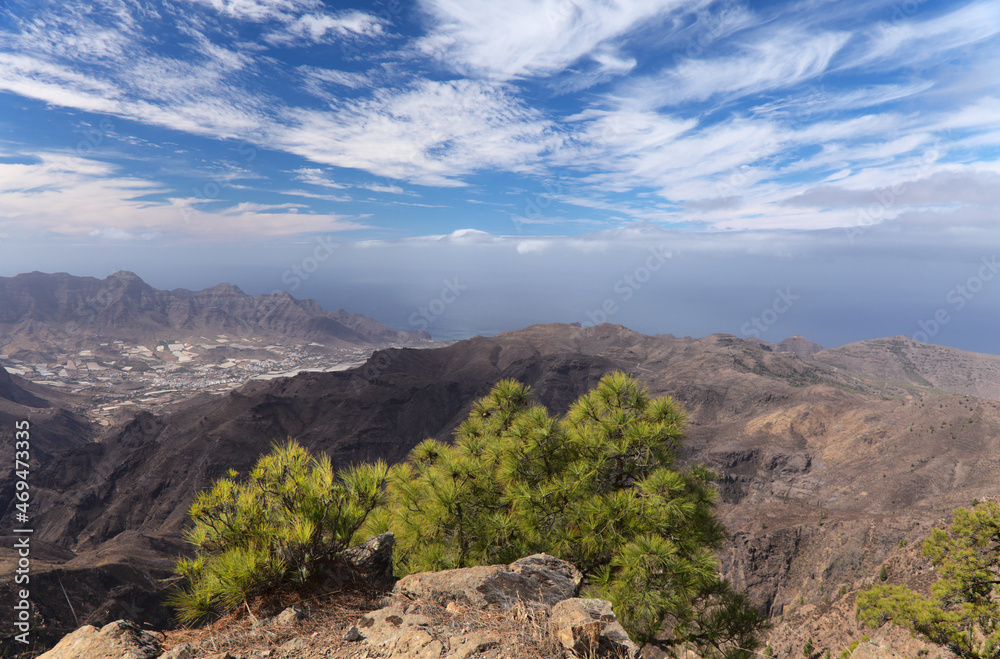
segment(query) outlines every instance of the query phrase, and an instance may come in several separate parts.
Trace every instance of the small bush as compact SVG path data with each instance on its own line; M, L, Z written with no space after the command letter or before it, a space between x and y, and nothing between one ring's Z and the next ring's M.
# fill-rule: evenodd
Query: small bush
M235 470L198 495L188 512L195 525L185 533L185 539L197 548L195 558L178 560L175 569L183 584L167 601L176 608L178 620L186 625L233 610L267 589L286 587L301 588L334 566L378 501L388 468L382 461L335 472L328 456L312 457L307 450L291 440L260 459L245 480L239 480Z
M855 649L859 646L861 642L867 642L867 635L863 639L857 640L852 641L847 648L842 651L840 655L840 659L850 659Z

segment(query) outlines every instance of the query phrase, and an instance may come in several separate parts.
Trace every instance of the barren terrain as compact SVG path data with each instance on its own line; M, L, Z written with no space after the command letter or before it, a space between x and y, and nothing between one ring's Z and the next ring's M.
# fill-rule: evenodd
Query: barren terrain
M448 439L473 402L501 378L512 377L531 385L537 401L559 414L610 370L624 370L641 379L653 394L674 396L687 410L690 426L683 459L710 464L720 476L721 512L732 538L720 556L724 573L775 619L769 642L778 657L798 657L807 638L835 654L865 633L911 653L923 648L903 632L859 630L853 618L853 598L886 564L890 582L926 584L929 571L917 554L922 538L957 506L1000 495L1000 403L991 397L995 357L958 352L951 372L948 352L897 336L819 352L805 344L802 355L723 334L697 339L641 335L619 326L542 325L489 338L477 337L438 349L390 349L376 352L365 365L344 371L302 373L294 377L251 382L224 396L197 396L162 414L145 412L120 425L54 446L33 473L39 517L37 523L39 588L48 588L38 610L53 631L74 628L75 619L99 622L132 615L152 624L167 624L170 614L156 603L155 578L167 575L192 496L230 468L244 471L275 441L291 436L343 465L378 458L399 461L426 436ZM46 408L8 401L17 410L40 416ZM10 399L32 386L13 378Z

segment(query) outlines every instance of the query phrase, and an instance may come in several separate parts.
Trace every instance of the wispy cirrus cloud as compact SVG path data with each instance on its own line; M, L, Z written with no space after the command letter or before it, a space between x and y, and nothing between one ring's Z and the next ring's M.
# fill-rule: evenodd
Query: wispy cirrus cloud
M483 176L550 177L554 172L574 180L574 191L560 196L572 216L584 207L608 223L639 219L716 228L747 225L825 226L850 219L833 206L808 219L800 206L782 203L833 180L846 191L914 179L914 160L948 133L939 166L961 170L976 159L968 151L998 145L997 84L989 81L990 44L996 40L995 2L919 7L911 15L857 29L860 19L846 10L820 14L791 3L784 12L697 0L659 0L647 3L552 0L499 3L426 0L418 6L424 21L414 32L388 31L406 19L402 14L330 6L316 0L195 0L150 6L107 0L91 12L83 2L46 3L34 18L17 17L0 27L0 90L70 109L109 115L212 140L240 140L299 159L300 167L281 165L286 180L270 187L312 202L325 214L333 203L370 203L374 197L329 191L365 189L377 195L411 195L404 183L444 189L477 184ZM353 55L338 59L329 45L338 41L370 48L362 71ZM942 54L988 63L964 68L960 77L934 58ZM284 58L291 47L316 48L331 59ZM871 2L856 11L878 13L885 3ZM532 218L534 223L563 221L566 217ZM918 61L919 75L903 74ZM391 39L400 47L381 49Z
M238 19L259 22L270 21L291 22L297 17L305 13L322 8L323 4L318 0L182 0L192 5L199 5L210 8L222 15Z
M318 163L367 171L378 175L425 185L451 187L464 185L461 177L486 168L528 173L539 170L539 158L559 142L552 122L522 102L506 87L489 83L465 80L441 82L423 80L406 88L377 90L372 97L359 100L342 100L330 112L288 108L281 124L272 128L271 140L285 149Z
M238 232L248 238L304 233L361 229L368 226L346 215L307 213L303 204L262 204L247 202L231 205L215 203L208 209L203 198L161 198L170 193L170 189L156 182L122 173L118 167L104 162L62 153L40 153L28 157L9 154L17 162L0 162L0 200L4 230L21 236L42 235L66 237L88 237L115 240L168 237L208 240L226 239Z
M582 0L517 0L501 3L484 0L424 0L420 5L430 24L430 32L417 42L417 48L463 74L508 79L525 76L547 76L559 73L579 60L591 56L608 71L626 72L632 68L622 64L628 60L616 55L616 62L609 58L608 46L639 26L662 21L678 14L691 13L709 3L701 0L656 0L649 2Z
M927 18L917 17L907 20L878 24L862 35L863 45L856 50L856 54L845 63L845 67L854 67L878 65L889 66L895 69L911 66L919 62L936 60L941 54L982 42L1000 34L1000 7L995 2L982 1L969 3L939 15Z
M817 34L808 34L789 29L781 29L763 39L759 38L741 45L738 53L729 56L692 58L649 78L640 78L629 81L620 94L630 101L634 100L641 107L662 107L720 97L738 97L772 90L785 89L820 76L827 70L833 58L849 40L851 34L843 32L825 32Z

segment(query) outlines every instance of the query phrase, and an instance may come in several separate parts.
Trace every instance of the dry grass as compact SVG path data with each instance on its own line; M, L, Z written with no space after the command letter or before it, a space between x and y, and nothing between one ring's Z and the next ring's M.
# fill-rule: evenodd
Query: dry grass
M346 644L341 634L360 617L380 607L386 594L386 590L375 588L353 588L308 597L292 596L283 602L284 607L293 606L304 613L305 617L293 625L268 624L268 616L250 614L247 610L236 611L205 626L166 632L161 640L165 651L187 642L197 653L229 652L235 655L252 656L259 652L277 647L292 639L301 637L316 638L323 637L322 641L328 648ZM259 603L252 609L278 612L282 607L275 606L276 602L268 602L265 608Z
M307 616L293 625L283 626L267 623L266 619L256 623L246 611L229 615L203 627L167 632L162 640L166 650L187 642L200 658L217 652L227 652L240 657L255 657L267 650L273 650L294 639L301 638L306 645L294 655L307 659L313 657L379 657L381 648L344 640L343 633L367 615L389 602L384 590L352 590L285 602L285 606L295 606ZM406 600L407 611L417 611L431 620L434 637L446 639L474 632L484 632L501 640L498 646L480 655L484 659L515 657L522 659L566 659L577 655L563 649L549 628L547 612L519 603L504 611L482 610L453 606L446 608L427 600Z

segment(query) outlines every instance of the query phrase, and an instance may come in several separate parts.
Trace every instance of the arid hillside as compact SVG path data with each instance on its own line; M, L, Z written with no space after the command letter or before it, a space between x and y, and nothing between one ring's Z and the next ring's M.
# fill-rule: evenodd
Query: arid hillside
M178 544L190 498L230 468L244 471L274 442L293 436L310 449L327 451L338 465L380 458L398 462L424 437L447 439L475 400L501 378L513 377L532 386L536 401L559 414L608 372L620 369L640 378L653 394L674 396L686 408L690 424L683 459L710 464L720 476L720 512L732 536L721 556L724 572L776 621L769 641L779 657L798 657L807 637L835 654L863 633L853 621L853 595L887 565L891 579L917 583L928 574L916 553L921 538L956 506L1000 495L1000 406L990 379L997 357L955 352L967 380L958 381L944 352L897 337L802 355L723 334L698 339L643 335L608 324L587 328L569 325L541 325L488 338L478 337L433 350L395 349L377 352L366 365L351 370L252 383L226 397L194 399L160 414L146 414L90 443L68 445L37 466L38 538L53 549L37 569L58 570L79 619L107 622L140 607L145 617L161 622L166 614L153 606L154 594L131 576L118 599L77 575L122 564L134 575L161 576ZM46 600L45 618L55 628L73 628L73 618L64 598ZM917 651L906 635L880 630L898 641ZM798 341L803 354L813 350Z

